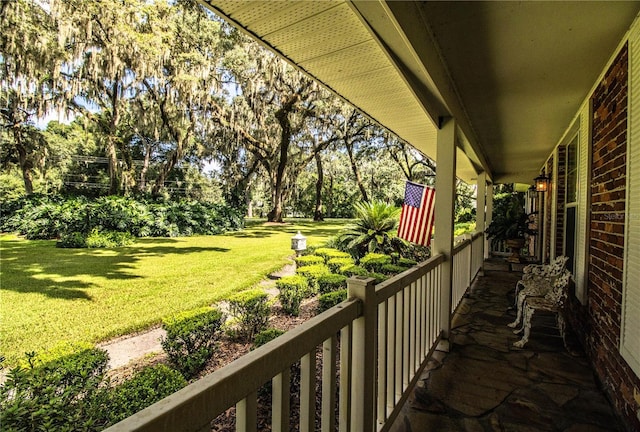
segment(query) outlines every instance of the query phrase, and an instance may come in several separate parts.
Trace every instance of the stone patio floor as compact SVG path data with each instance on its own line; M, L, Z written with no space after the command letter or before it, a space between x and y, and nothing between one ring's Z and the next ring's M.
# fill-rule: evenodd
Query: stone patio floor
M499 266L488 264L485 268L485 275L476 279L467 298L463 299L452 324L450 352L435 351L410 397L390 431L395 432L440 431L515 431L519 432L548 431L590 432L623 430L607 399L595 380L593 371L579 345L569 334L568 341L572 354L565 349L552 316L534 316L530 342L522 349L513 348L511 344L520 338L507 325L515 317L514 310L507 310L513 303L513 290L522 273L505 271Z

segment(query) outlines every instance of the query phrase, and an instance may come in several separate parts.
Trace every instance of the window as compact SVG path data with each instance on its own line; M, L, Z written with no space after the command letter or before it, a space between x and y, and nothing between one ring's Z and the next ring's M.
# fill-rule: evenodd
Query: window
M566 166L565 211L565 216L564 255L568 257L567 267L575 276L576 272L576 221L578 194L578 136L577 134L566 147Z

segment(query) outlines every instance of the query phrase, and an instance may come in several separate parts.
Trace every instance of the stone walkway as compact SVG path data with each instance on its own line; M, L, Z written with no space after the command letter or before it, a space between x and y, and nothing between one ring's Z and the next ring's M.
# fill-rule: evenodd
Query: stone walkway
M161 340L167 333L161 328L156 328L131 335L127 335L99 344L98 347L106 350L109 355L109 361L108 368L115 369L125 366L134 361L146 356L162 352ZM295 274L295 264L287 264L281 269L271 274L258 285L273 297L277 296L279 292L276 287L275 280L283 276Z
M489 270L474 283L469 298L464 299L452 324L450 353L436 351L391 430L395 432L439 431L502 431L509 432L558 431L577 432L622 431L621 427L608 401L599 389L587 360L575 342L571 343L573 356L566 351L551 316L534 318L531 339L524 349L513 348L512 343L519 339L506 324L514 320L513 312L507 310L513 299L513 288L521 273Z

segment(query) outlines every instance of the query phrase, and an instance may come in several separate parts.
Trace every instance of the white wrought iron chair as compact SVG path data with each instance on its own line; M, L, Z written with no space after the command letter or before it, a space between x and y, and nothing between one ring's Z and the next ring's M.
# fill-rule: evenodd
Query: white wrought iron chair
M556 279L565 269L569 257L563 256L559 256L547 265L528 265L523 270L523 276L521 280L516 283L515 292L516 318L513 322L508 324L509 327L514 328L521 324L521 320L523 315L523 304L527 297L543 297L551 290ZM516 333L522 332L522 328L514 332Z
M554 281L552 289L543 297L527 297L524 302L523 307L523 325L524 333L521 339L513 344L514 347L523 348L529 340L531 329L531 323L533 316L536 311L545 311L555 313L557 325L565 347L566 349L566 333L565 335L566 326L564 318L564 308L566 303L568 287L571 278L571 274L568 270L564 270Z

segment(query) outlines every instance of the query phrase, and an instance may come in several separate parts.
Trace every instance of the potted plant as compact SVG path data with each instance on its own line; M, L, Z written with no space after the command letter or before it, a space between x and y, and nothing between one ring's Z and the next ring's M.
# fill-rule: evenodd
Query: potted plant
M519 193L501 194L501 196L496 196L496 203L493 219L486 231L487 238L492 238L492 243L503 242L511 249L511 255L506 259L510 262L516 263L520 262L520 250L524 247L526 234L532 234L535 232L529 228L530 220L529 216L524 209L523 195Z

